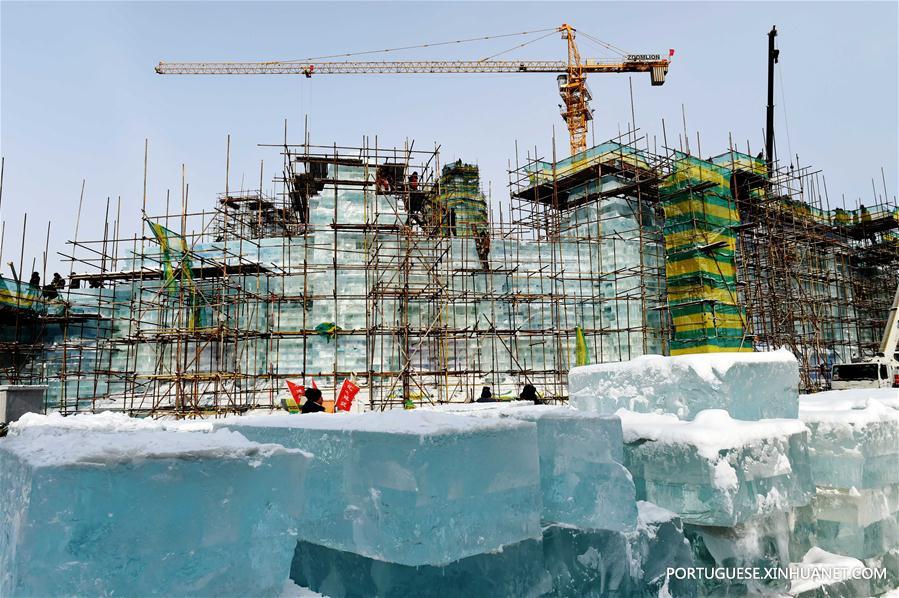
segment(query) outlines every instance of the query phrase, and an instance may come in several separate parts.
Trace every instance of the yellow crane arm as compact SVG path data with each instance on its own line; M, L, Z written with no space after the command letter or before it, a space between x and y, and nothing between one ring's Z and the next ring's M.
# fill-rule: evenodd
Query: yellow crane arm
M586 84L586 75L592 73L616 73L649 72L653 86L663 85L670 63L671 50L668 57L655 54L622 54L622 58L610 60L582 60L575 40L576 30L566 23L556 29L567 42L567 61L454 60L444 61L352 61L330 62L299 61L239 62L160 62L154 69L160 75L302 75L309 77L320 74L407 74L508 73L557 73L559 91L564 103L561 114L567 124L572 156L585 150L588 122L593 117L589 104L591 97Z
M483 61L360 61L304 63L291 62L161 62L154 68L158 74L171 75L218 75L251 74L265 75L278 74L311 76L317 74L404 74L501 73L568 73L569 65L564 61L504 61L487 60ZM662 85L669 66L669 59L659 58L642 60L588 60L580 64L583 73L608 73L647 72L651 73L653 85Z

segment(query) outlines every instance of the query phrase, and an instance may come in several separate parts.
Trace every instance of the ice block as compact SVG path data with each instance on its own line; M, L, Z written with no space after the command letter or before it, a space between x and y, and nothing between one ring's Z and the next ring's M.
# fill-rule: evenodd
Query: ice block
M455 596L537 597L545 595L552 585L549 576L543 566L542 542L539 538L522 541L491 552L474 555L442 565L409 566L370 558L350 552L341 551L302 541L298 543L291 571L291 578L300 585L308 587L330 598L367 598L371 596L408 596L417 598Z
M674 415L642 414L621 409L618 413L621 419L625 444L625 463L635 480L638 498L647 500L678 514L686 523L729 527L760 516L808 504L814 492L808 461L806 428L799 420L734 421L724 410L701 411L692 422L680 421Z
M553 584L552 596L652 597L661 596L696 596L695 580L677 579L667 575L667 568L693 567L693 560L689 544L685 538L680 519L674 514L642 500L638 505L638 521L635 529L629 533L606 530L587 530L561 525L550 525L544 531L544 560Z
M709 409L724 409L734 418L748 420L771 418L796 418L798 413L798 362L787 349L770 352L748 353L727 353L674 356L646 355L626 362L597 364L573 368L569 374L570 404L578 409L611 415L621 408L639 412L673 413L682 419L692 419L699 411Z
M877 398L876 394L852 390L817 393L803 396L800 401L799 417L809 428L809 457L815 485L836 488L875 488L899 483L899 410L890 407L888 402ZM899 397L899 391L893 390L892 394Z
M163 424L108 413L64 418L60 416L25 416L0 444L0 596L115 595L279 595L296 545L296 522L304 493L304 474L311 457L308 453L269 444L255 443L232 431L186 431L175 424Z
M218 420L215 424L237 430L251 439L307 450L317 455L308 473L308 485L316 491L309 495L298 528L301 541L402 565L442 565L540 536L541 499L536 424L509 419L470 417L436 412L399 410L380 413L247 416Z
M567 407L531 406L499 411L501 417L531 422L537 425L540 460L540 480L543 498L543 520L588 529L604 529L618 531L628 531L635 528L637 512L634 484L630 474L623 465L623 444L620 419L616 416L602 416L577 411Z
M847 490L819 488L813 503L816 521L815 544L826 551L861 559L879 556L899 546L899 485L891 485L883 488L858 490L854 488Z

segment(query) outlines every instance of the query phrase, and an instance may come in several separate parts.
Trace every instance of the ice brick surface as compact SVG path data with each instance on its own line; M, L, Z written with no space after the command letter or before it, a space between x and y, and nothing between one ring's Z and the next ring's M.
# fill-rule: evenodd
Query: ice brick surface
M587 529L632 530L636 523L637 510L634 484L630 474L623 465L623 443L620 419L616 416L602 416L581 412L566 407L532 406L500 411L502 417L531 422L537 425L540 465L540 479L543 497L543 519L547 522L561 523Z
M516 543L492 552L469 556L447 564L412 566L378 560L305 542L298 542L290 577L301 585L309 587L331 598L367 598L373 596L406 596L418 598L456 596L482 596L519 598L543 596L550 586L549 576L543 566L542 541L538 538Z
M570 404L578 409L611 414L622 408L639 412L655 412L675 414L682 419L691 419L700 411L708 409L724 409L734 418L746 420L773 418L796 418L798 411L798 362L788 350L774 352L705 354L668 357L657 355L646 355L626 362L597 364L573 368L569 374Z
M680 421L673 415L643 414L620 410L625 444L625 463L635 479L637 496L678 514L685 522L699 525L730 526L767 514L808 504L814 492L809 469L806 441L807 429L797 420L737 421L721 410L710 410L699 413L693 422Z
M595 596L617 597L695 596L696 589L694 580L678 580L667 577L667 567L692 567L693 563L690 547L684 536L682 522L672 513L646 502L640 502L637 526L632 532L619 532L608 530L585 530L569 526L548 526L544 531L544 561L553 583L552 596L567 597Z
M29 415L12 427L10 436L0 440L0 596L111 595L278 595L296 544L296 520L304 489L304 475L310 454L253 442L232 431L192 432L176 425L129 419L122 415L103 414L68 417Z
M882 488L858 490L854 488L845 490L819 488L813 503L815 518L815 542L817 546L830 552L861 559L875 557L899 547L899 486L893 485Z
M809 428L809 456L815 485L836 488L875 488L899 483L899 409L891 408L892 398L899 402L899 389L877 389L873 391L833 391L804 395L800 401L800 418Z
M377 413L250 416L219 420L216 426L226 426L256 440L307 450L317 455L308 472L308 486L313 489L298 527L301 541L402 565L442 565L540 536L541 498L536 424L503 418L483 418L417 410Z

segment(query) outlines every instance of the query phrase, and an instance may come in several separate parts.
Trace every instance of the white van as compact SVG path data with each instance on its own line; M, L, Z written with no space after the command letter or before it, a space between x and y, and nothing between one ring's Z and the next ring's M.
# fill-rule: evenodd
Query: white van
M865 362L861 363L854 363L833 365L831 387L835 390L866 388L882 388L899 387L899 372L896 367L883 362Z

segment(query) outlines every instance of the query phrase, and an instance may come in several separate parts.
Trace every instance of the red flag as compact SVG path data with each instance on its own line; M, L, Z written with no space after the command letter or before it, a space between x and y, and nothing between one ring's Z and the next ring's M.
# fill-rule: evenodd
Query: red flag
M286 379L286 384L292 396L297 403L299 403L301 399L305 394L305 387L296 384Z
M311 380L311 384L313 389L317 389L318 388L315 382L314 383L314 379L309 379Z
M669 49L669 59L671 56L672 58L675 53L675 50L673 49Z
M349 411L353 400L360 388L353 382L348 379L345 379L342 384L336 403L336 411Z

